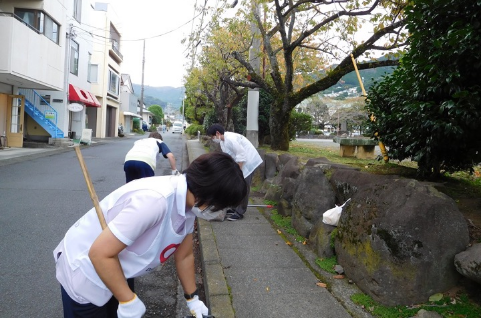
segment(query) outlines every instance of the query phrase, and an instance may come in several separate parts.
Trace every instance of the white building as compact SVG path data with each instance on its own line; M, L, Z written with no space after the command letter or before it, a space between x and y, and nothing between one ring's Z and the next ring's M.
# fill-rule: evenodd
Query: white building
M137 114L137 106L139 102L137 97L135 95L134 89L131 80L130 75L126 74L121 74L121 93L120 122L124 128L124 132L128 133L132 132L133 128L133 124L134 118L143 118Z
M80 138L83 129L89 128L88 115L89 112L96 112L101 105L91 90L91 73L92 69L91 60L93 52L93 43L94 39L92 35L91 20L91 16L93 9L88 1L76 0L69 0L65 2L66 8L66 29L64 35L66 44L64 50L65 55L64 74L64 83L62 91L48 91L42 90L38 91L42 96L45 101L54 107L60 108L59 115L58 126L65 132L65 137L76 138Z
M121 65L123 57L120 51L121 35L116 27L118 19L110 3L94 3L94 11L92 15L92 22L95 29L93 48L93 53L91 58L92 70L91 85L92 83L92 90L101 104L101 108L91 109L87 110L88 127L92 129L94 137L100 138L117 136L117 129L119 124L120 108L120 85Z
M45 90L62 91L64 87L65 39L62 35L66 33L66 0L25 1L21 0L2 0L0 4L0 134L8 139L8 146L15 147L23 147L23 138L45 134L52 136L63 137L64 133L56 124L64 120L59 113L63 106L47 106L32 90ZM32 94L27 96L19 94L22 89L27 89ZM3 147L6 139L1 138Z

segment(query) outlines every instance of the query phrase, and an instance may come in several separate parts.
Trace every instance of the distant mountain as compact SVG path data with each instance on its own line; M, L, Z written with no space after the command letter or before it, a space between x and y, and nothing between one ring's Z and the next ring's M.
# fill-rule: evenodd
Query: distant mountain
M169 104L178 109L182 104L182 99L184 91L184 87L176 87L178 88L167 86L162 87L158 87L146 86L144 84L144 103L148 106L154 104L158 104L164 108L167 104ZM134 91L136 96L140 98L141 92L141 85L137 84L133 84Z
M376 82L382 81L382 77L393 73L397 66L385 66L371 69L361 70L359 72L362 79L365 90L368 91L371 86ZM361 90L357 76L356 72L354 71L343 76L339 82L326 90L322 92L326 94L342 91L353 87L357 87L359 92L361 92ZM382 61L388 58L385 56L377 59L376 60ZM337 63L331 66L336 67Z

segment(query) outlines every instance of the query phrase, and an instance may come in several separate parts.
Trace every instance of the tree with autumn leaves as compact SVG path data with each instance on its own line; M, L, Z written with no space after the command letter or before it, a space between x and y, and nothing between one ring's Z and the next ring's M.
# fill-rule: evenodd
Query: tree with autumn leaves
M276 150L289 150L289 118L294 107L304 100L336 84L343 76L354 70L351 54L355 59L366 60L357 64L359 70L398 64L397 55L405 45L407 35L404 28L403 10L407 1L384 1L376 0L356 1L346 0L330 1L312 0L286 1L242 0L233 8L226 4L222 7L213 8L211 12L211 21L208 25L197 30L190 39L191 47L201 46L197 61L186 78L186 88L187 96L192 96L192 101L200 95L209 100L210 105L215 107L220 117L247 88L258 88L271 95L273 101L270 107L270 121L271 149ZM387 59L378 60L373 57L376 52L386 53ZM359 36L361 28L371 33L364 40ZM252 50L252 44L259 40L261 44L258 50ZM236 10L233 17L221 18L232 10ZM254 58L261 62L258 70L254 65ZM208 92L217 94L217 98L210 99ZM191 109L196 107L189 103ZM214 100L219 101L216 106Z

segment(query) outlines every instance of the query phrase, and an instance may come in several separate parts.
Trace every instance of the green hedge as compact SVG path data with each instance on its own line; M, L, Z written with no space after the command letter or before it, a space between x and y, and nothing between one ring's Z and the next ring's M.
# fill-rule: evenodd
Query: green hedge
M205 130L203 125L193 124L186 128L185 133L186 133L192 136L196 136L198 131L200 131L201 134L205 134Z

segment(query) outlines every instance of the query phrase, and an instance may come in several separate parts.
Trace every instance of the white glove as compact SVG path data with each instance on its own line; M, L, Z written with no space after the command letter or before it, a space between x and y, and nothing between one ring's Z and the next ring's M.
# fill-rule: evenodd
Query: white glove
M176 169L174 170L172 170L172 175L176 175L174 176L180 175L180 172Z
M133 295L135 295L133 299L127 302L119 302L117 313L118 318L140 318L146 312L146 308L143 302L138 298L136 294Z
M187 303L189 309L192 315L197 318L201 318L208 315L208 309L205 305L199 298L196 294L192 299L188 300Z

